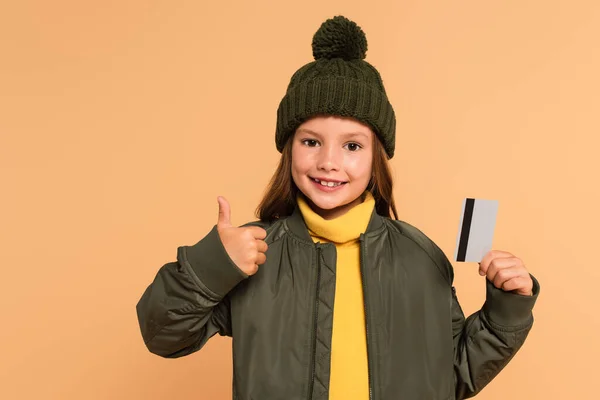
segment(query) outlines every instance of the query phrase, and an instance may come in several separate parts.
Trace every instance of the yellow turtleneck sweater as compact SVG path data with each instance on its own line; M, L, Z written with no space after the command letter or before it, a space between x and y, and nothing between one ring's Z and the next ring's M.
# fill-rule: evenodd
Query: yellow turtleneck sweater
M337 253L335 298L334 302L331 365L330 386L329 399L334 400L365 400L369 398L367 346L362 282L360 267L359 235L365 232L375 205L375 200L370 192L366 191L365 200L351 209L346 214L330 220L325 220L312 210L304 198L300 194L297 198L298 205L313 241L334 243Z

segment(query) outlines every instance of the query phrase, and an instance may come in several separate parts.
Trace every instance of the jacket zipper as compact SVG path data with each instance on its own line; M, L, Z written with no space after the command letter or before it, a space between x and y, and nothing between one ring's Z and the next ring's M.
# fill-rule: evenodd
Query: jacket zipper
M372 381L371 372L371 359L369 349L369 321L367 313L368 308L367 305L368 299L367 292L367 288L365 280L364 264L364 236L361 232L360 237L360 266L362 282L363 290L364 301L365 323L366 330L367 348L368 370L369 394L369 400L373 399Z
M316 350L316 340L318 317L319 289L320 289L320 254L321 250L320 246L320 242L316 242L317 256L317 265L316 288L316 294L314 306L314 317L312 337L312 350L311 354L312 358L311 363L311 381L307 398L312 399L314 386L315 374Z
M315 376L316 341L316 335L318 319L318 307L320 283L320 253L321 251L320 242L316 243L317 253L317 262L316 293L314 308L314 316L312 342L313 349L312 353L311 370L311 382L308 395L308 399L312 399ZM362 281L364 301L363 303L365 315L365 321L367 344L368 372L369 392L369 400L373 399L372 381L371 372L371 358L369 354L369 327L367 311L368 310L367 303L368 301L366 288L364 268L364 248L363 233L360 236L360 266Z

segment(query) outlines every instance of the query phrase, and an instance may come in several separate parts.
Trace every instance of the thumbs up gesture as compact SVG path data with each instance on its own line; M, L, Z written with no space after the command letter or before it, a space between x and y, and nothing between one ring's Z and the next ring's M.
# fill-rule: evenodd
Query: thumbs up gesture
M231 213L230 206L227 200L222 197L218 197L219 211L217 226L217 230L221 240L229 256L236 265L245 273L250 276L255 274L258 270L258 265L266 263L266 253L268 246L264 240L267 234L265 230L256 226L236 227L231 224Z

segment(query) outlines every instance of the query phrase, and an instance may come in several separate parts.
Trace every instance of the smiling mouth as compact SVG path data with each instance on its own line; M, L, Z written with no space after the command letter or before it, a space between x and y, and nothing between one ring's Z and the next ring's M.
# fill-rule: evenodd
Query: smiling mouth
M348 182L336 182L321 180L314 178L310 177L311 180L323 186L330 187L337 187L345 184Z

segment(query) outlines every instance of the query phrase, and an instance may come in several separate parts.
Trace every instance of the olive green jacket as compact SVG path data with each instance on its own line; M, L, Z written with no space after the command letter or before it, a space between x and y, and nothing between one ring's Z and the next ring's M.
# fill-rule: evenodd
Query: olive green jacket
M178 247L177 260L163 265L136 305L143 340L149 351L163 357L175 358L198 352L215 333L233 338L233 398L237 400L328 400L332 331L336 276L336 247L330 243L313 243L298 207L292 215L271 223L255 222L245 224L260 226L267 231L267 262L250 278L235 265L226 252L215 227L195 245ZM512 358L524 342L533 324L532 310L539 292L539 284L534 277L534 296L524 296L498 289L486 279L486 299L481 309L465 319L453 285L453 267L441 249L421 231L405 222L380 216L374 210L365 233L360 235L360 264L362 274L366 320L370 400L446 400L472 397L483 389Z

